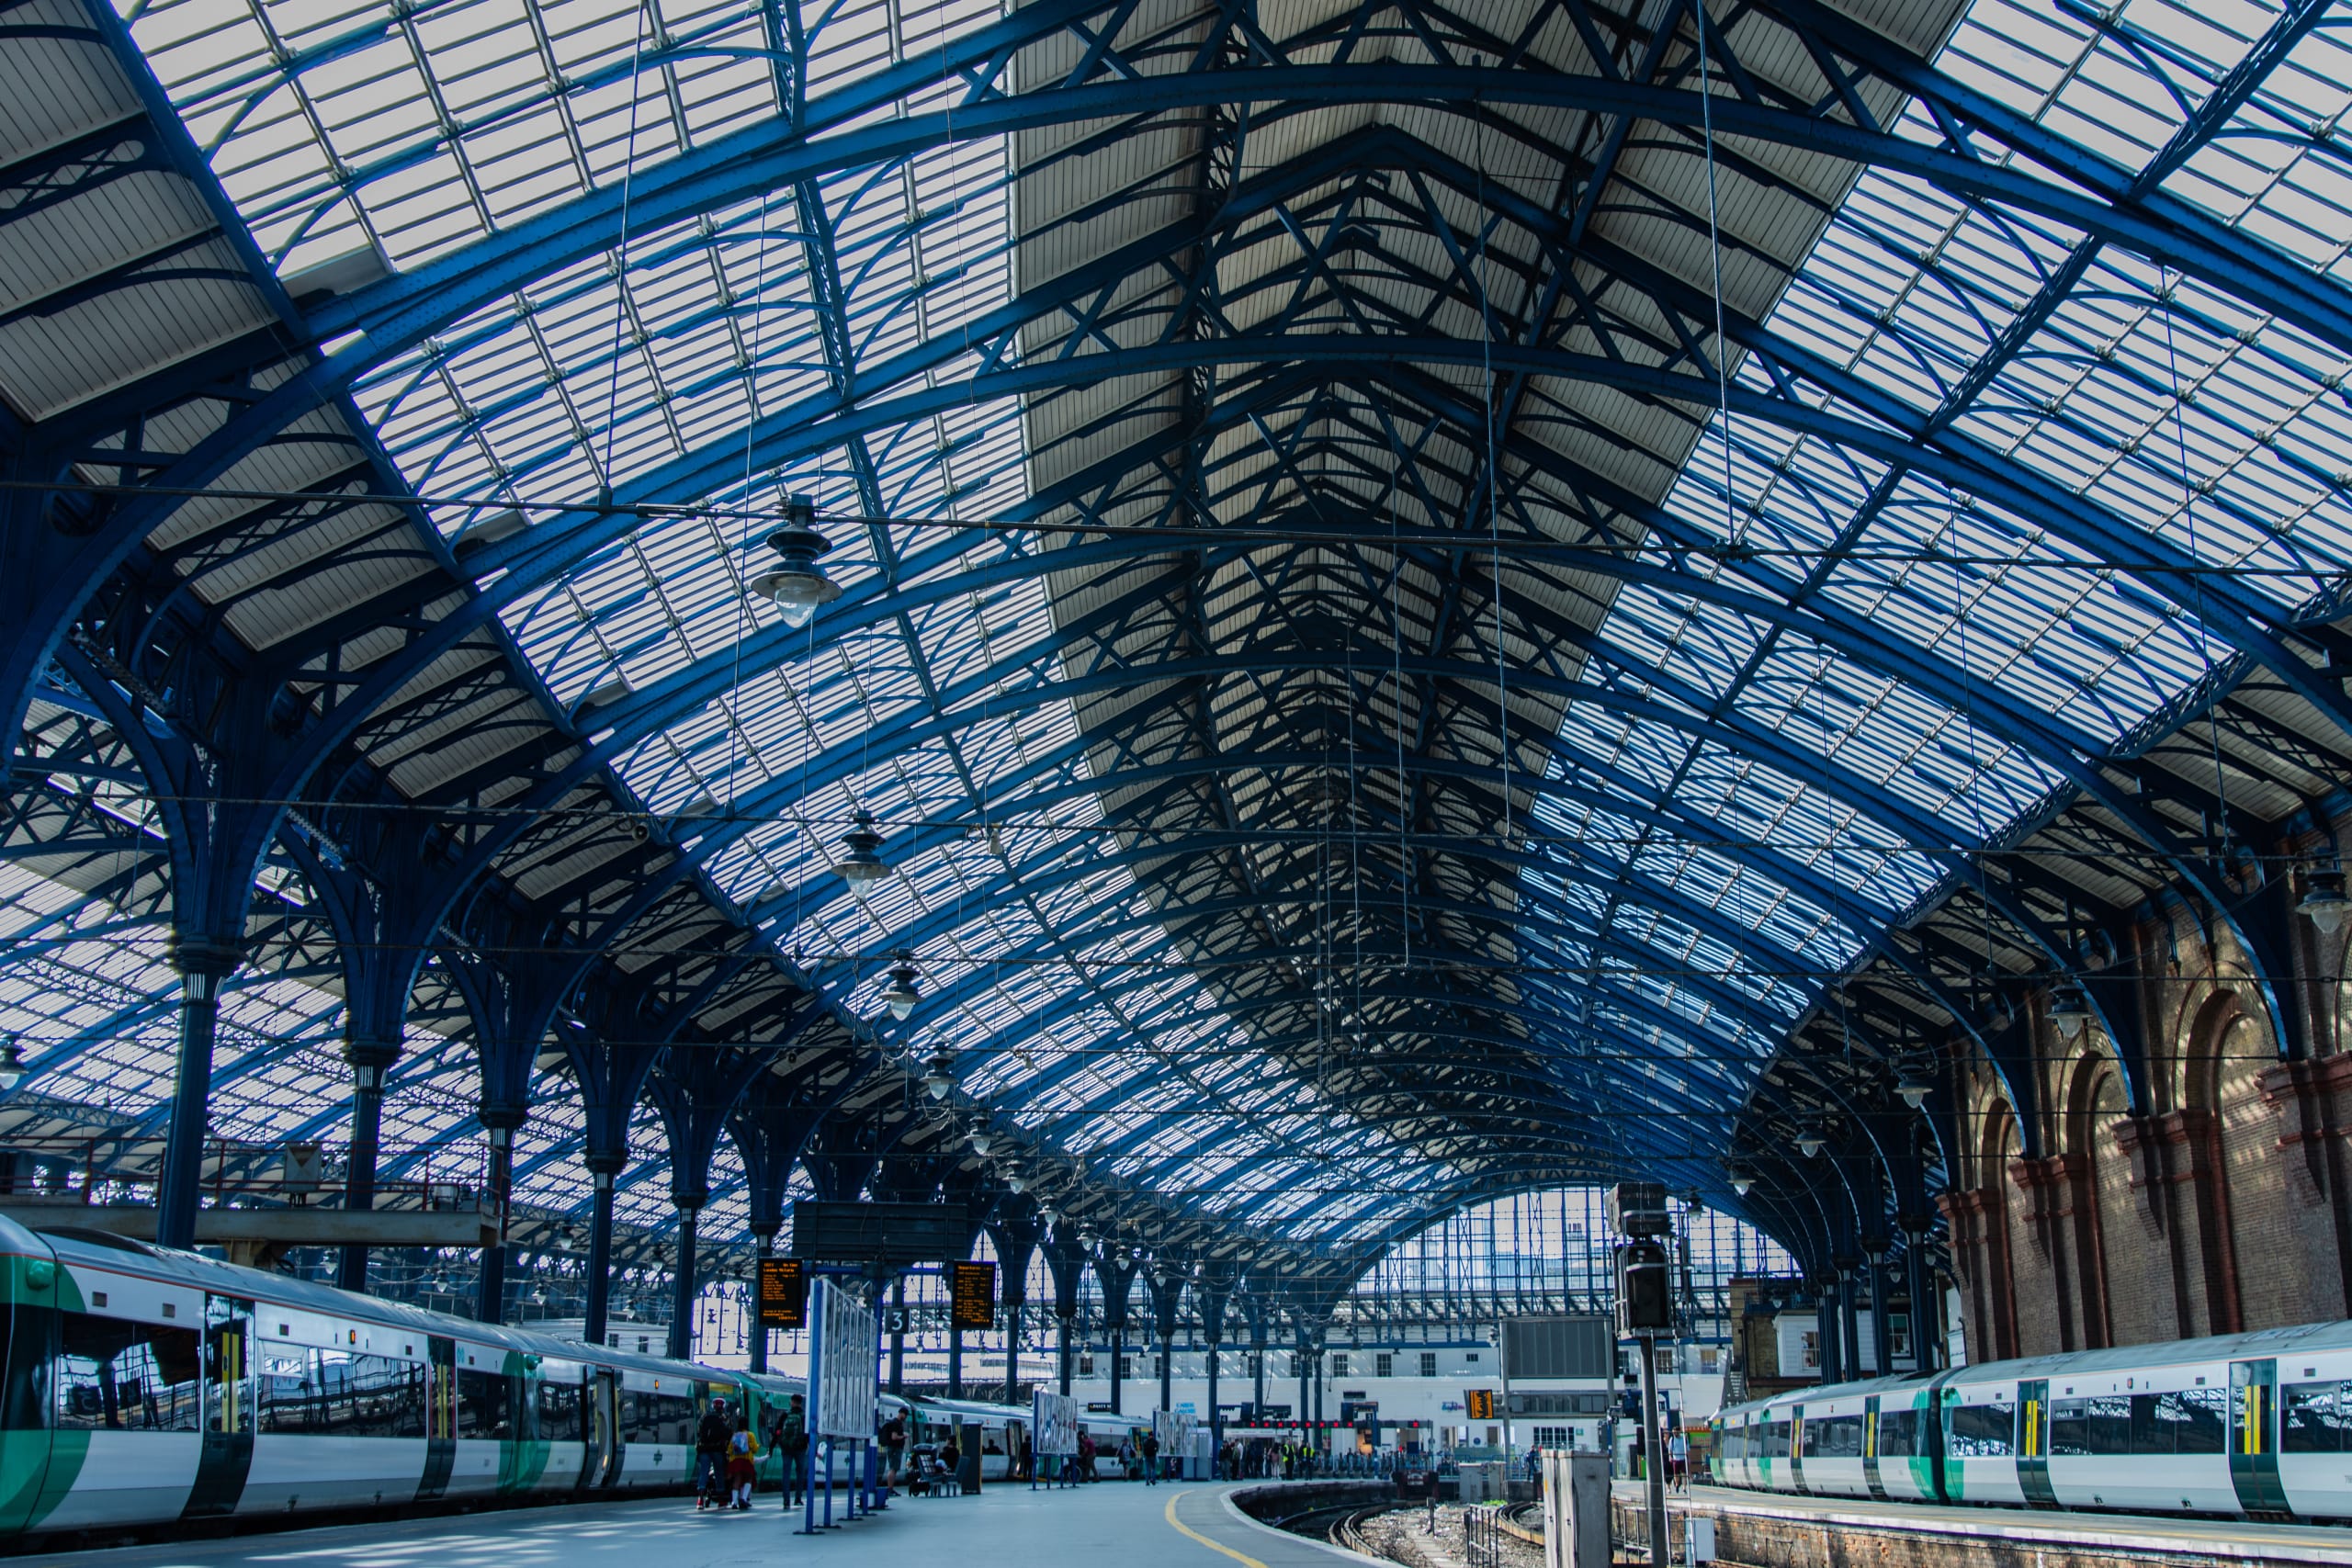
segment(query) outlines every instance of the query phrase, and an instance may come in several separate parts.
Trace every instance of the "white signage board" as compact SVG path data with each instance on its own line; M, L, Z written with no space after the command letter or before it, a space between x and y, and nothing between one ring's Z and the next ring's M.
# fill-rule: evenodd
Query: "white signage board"
M878 1395L877 1321L875 1310L852 1291L829 1279L820 1278L811 1286L810 1317L813 1325L810 1386L814 1396L808 1424L810 1436L869 1441L875 1435Z
M1079 1405L1073 1398L1039 1389L1033 1392L1033 1428L1035 1436L1034 1452L1040 1456L1075 1456L1079 1451Z

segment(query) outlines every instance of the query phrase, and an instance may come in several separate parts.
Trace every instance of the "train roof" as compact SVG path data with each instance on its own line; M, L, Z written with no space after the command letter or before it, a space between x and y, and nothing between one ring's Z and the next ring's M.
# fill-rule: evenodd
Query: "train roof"
M2352 1349L2352 1323L2341 1321L2274 1328L2231 1335L2007 1360L1958 1369L1948 1374L1951 1382L1972 1382L2030 1379L2198 1362L2266 1359L2295 1353Z
M1815 1387L1804 1387L1723 1408L1716 1413L1715 1420L1797 1404L1899 1392L1910 1392L1937 1383L1946 1373L1912 1373Z
M2352 1350L2352 1322L2340 1321L2267 1329L2231 1335L2011 1359L1963 1367L1929 1374L1915 1374L1796 1390L1721 1410L1718 1418L1795 1404L1957 1382L1995 1382L2048 1379L2186 1364L2286 1357L2294 1353Z
M0 1215L0 1248L35 1254L46 1250L59 1260L85 1267L137 1273L214 1292L262 1299L327 1314L509 1349L556 1360L590 1361L613 1368L717 1381L749 1381L772 1392L801 1392L799 1380L750 1374L563 1338L521 1327L490 1324L281 1274L238 1266L198 1252L184 1251L70 1224L44 1225L37 1233L6 1215Z

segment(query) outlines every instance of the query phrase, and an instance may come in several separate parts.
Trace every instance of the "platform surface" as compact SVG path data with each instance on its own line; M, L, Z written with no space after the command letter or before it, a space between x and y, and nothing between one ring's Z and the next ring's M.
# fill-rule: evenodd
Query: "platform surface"
M763 1497L752 1512L697 1512L689 1497L553 1506L250 1534L212 1540L168 1542L17 1559L94 1568L770 1568L780 1563L972 1568L1047 1568L1083 1562L1125 1568L1340 1568L1374 1561L1272 1529L1241 1517L1227 1503L1229 1494L1253 1484L1102 1483L1053 1491L994 1485L974 1498L897 1499L887 1511L813 1538L796 1535L798 1510L786 1517L775 1495Z
M2128 1552L2173 1552L2246 1561L2341 1563L2352 1568L2352 1526L2278 1524L2211 1518L1881 1502L1855 1498L1793 1496L1702 1485L1668 1498L1669 1512L1687 1502L1711 1508L1795 1517L1824 1527L1854 1526L1875 1529L1897 1529L1996 1540L2030 1547L2092 1546ZM1615 1491L1621 1501L1639 1502L1643 1492L1638 1483L1618 1483Z

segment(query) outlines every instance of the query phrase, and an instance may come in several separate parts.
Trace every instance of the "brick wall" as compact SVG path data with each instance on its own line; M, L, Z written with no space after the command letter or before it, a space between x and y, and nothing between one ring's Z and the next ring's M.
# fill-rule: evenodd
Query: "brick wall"
M2117 1043L2088 1027L2064 1031L2037 1016L2033 1076L2020 1094L2040 1103L2019 1110L2008 1084L1982 1070L1964 1079L1962 1155L1939 1204L1949 1227L1971 1359L1982 1360L2346 1318L2352 1304L2352 1054L2336 1002L2349 931L2324 951L2307 928L2300 943L2303 972L2275 987L2299 1050L2285 1054L2264 998L2227 933L2176 910L2135 933L2137 1039Z

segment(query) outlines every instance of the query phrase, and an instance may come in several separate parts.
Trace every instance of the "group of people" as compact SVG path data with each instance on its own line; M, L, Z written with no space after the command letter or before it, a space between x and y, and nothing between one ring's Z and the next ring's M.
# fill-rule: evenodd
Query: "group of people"
M695 1485L697 1511L713 1507L742 1511L751 1509L759 1458L770 1450L780 1454L785 1506L796 1506L808 1487L807 1459L809 1448L803 1396L792 1395L785 1407L768 1412L761 1431L755 1432L747 1414L731 1408L725 1398L713 1398L697 1425L695 1443Z

